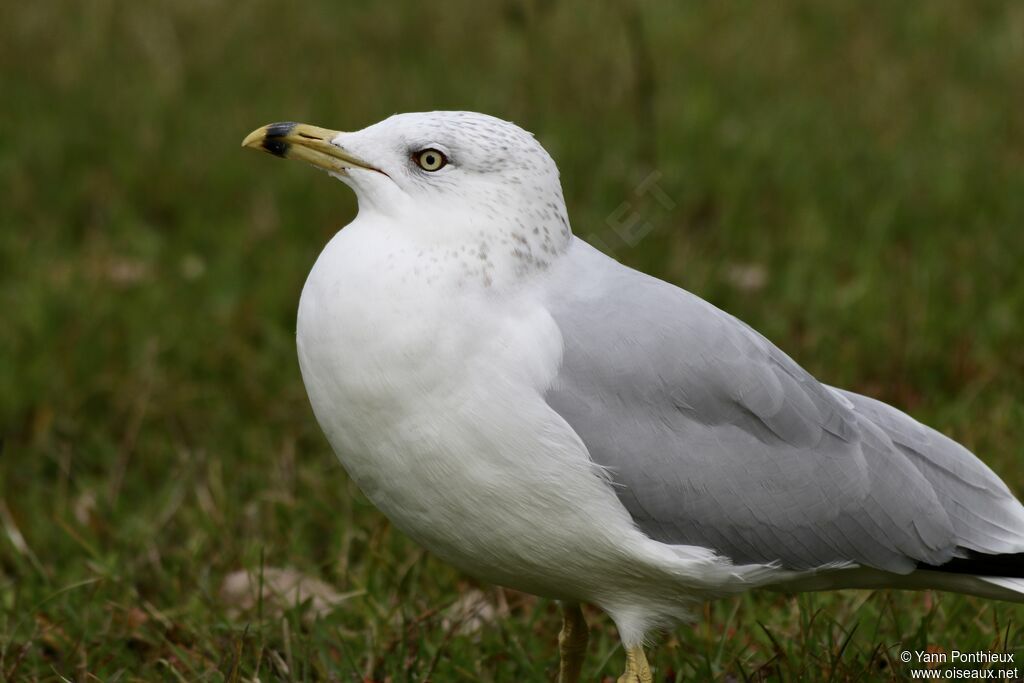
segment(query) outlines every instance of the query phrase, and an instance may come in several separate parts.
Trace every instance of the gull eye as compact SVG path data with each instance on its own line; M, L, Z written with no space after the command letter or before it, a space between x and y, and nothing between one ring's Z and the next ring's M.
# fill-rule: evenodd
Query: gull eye
M418 166L424 170L430 172L438 171L448 163L448 160L444 154L437 149L429 148L415 153L413 157Z

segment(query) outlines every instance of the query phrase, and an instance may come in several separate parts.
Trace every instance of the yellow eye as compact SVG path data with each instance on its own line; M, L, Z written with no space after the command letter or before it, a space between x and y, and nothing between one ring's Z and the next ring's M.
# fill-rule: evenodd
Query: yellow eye
M432 172L439 170L447 165L448 161L444 154L437 149L429 148L420 151L414 154L414 159L419 166L425 171Z

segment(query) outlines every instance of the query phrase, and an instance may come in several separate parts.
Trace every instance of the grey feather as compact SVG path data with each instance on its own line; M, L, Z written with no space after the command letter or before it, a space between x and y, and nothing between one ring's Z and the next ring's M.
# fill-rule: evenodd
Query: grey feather
M664 543L707 546L739 563L776 562L789 569L807 569L846 561L901 574L911 571L919 561L939 566L964 547L985 550L1021 548L1024 512L1002 482L965 449L889 407L854 394L840 393L819 383L791 359L744 323L681 289L619 264L577 239L550 283L550 310L565 340L562 366L545 399L579 434L595 462L609 469L617 494L642 531Z
M958 546L979 552L992 554L1021 552L1021 525L1024 509L1005 484L992 470L963 446L893 407L879 401L854 393L835 389L849 400L857 412L881 428L901 452L913 463L932 486L952 522Z

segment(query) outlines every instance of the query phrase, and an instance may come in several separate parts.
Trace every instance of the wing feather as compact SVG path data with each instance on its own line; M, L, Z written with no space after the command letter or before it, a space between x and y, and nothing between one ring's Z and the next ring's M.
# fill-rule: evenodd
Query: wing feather
M738 320L685 291L625 267L578 240L550 281L548 306L564 337L562 368L545 398L579 434L595 462L609 469L617 493L640 529L661 542L709 547L739 563L774 562L798 570L848 561L893 572L908 573L920 562L940 566L964 547L988 551L1020 545L1024 520L1019 504L998 478L965 449L883 404L824 386L762 336Z

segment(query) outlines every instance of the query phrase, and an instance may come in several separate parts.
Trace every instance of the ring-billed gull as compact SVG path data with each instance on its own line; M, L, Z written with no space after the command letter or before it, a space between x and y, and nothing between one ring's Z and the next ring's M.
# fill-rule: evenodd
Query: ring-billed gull
M866 587L935 588L1016 601L1024 600L1024 509L1000 479L967 449L884 403L823 385L749 326L680 288L625 267L572 235L555 164L533 136L511 123L473 112L399 114L354 133L292 123L271 124L250 133L242 145L309 162L355 189L360 212L322 251L303 289L298 311L297 342L301 371L316 417L337 455L361 490L400 529L444 560L486 581L563 601L560 681L577 681L588 637L579 602L595 603L613 618L627 655L622 681L652 681L642 647L646 633L678 621L693 602L765 586L796 590Z

